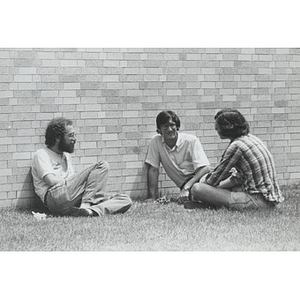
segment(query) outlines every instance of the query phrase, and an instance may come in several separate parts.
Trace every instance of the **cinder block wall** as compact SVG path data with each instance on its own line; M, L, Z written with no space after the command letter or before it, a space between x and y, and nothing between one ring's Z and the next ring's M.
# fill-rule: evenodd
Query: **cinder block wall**
M173 49L44 49L0 49L0 147L1 151L0 170L0 207L25 206L33 204L35 200L30 173L30 163L33 153L44 144L44 133L47 123L54 117L62 115L74 121L77 134L77 144L73 159L77 171L99 160L108 160L111 169L108 187L108 192L122 191L131 195L134 199L146 197L146 175L143 163L149 142L156 132L155 117L161 110L170 109L176 111L182 122L181 130L198 135L213 166L217 163L228 142L220 140L214 129L213 115L220 109L226 107L238 108L248 119L252 132L264 140L275 158L280 184L300 183L300 49L224 49ZM179 192L162 171L159 184L163 193Z

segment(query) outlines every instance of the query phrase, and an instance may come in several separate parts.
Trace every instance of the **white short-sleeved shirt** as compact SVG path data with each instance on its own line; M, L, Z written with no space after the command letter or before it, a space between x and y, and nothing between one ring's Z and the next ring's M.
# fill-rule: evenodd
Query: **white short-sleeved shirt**
M198 168L210 165L209 161L198 138L194 135L183 133L178 133L178 138L175 146L171 150L166 144L162 135L157 135L151 140L145 162L156 168L159 168L161 162L169 178L180 188L192 177Z
M47 148L43 149L40 149L34 154L32 162L32 169L31 169L35 191L44 203L44 198L47 191L49 187L44 180L44 177L49 174L53 174L64 179L70 178L74 174L74 170L71 161L71 156L69 153L63 152L63 154L58 154L51 150Z

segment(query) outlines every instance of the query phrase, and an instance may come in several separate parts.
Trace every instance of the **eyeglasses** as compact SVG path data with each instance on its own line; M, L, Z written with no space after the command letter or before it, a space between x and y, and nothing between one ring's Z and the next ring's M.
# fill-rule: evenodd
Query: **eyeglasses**
M69 138L74 138L72 139L76 138L76 135L74 131L73 133L71 133L67 135Z
M172 128L170 129L175 129L176 128L176 124L174 123L166 123L168 124L164 124L160 126L161 129L166 130L170 127Z

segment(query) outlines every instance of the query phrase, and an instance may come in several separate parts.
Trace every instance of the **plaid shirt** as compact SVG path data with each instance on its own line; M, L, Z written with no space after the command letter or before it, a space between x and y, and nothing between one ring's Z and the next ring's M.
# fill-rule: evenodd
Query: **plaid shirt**
M277 182L273 158L271 154L261 140L249 133L248 135L240 137L232 141L224 152L220 163L207 177L206 183L213 186L218 186L220 182L224 180L230 176L232 168L236 169L239 175L245 192L250 194L257 193L263 194L266 199L270 201L281 202L284 200Z

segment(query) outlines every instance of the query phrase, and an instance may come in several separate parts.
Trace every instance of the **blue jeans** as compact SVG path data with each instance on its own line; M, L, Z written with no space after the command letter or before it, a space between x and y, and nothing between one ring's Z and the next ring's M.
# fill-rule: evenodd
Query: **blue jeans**
M49 189L45 197L45 204L50 211L52 213L56 215L77 215L79 207L81 203L90 203L91 205L90 209L100 216L101 215L125 212L131 207L132 203L130 197L124 194L117 194L113 196L109 196L105 195L105 191L108 175L108 171L109 167L107 162L100 162L95 164L66 180L66 185L55 185Z

